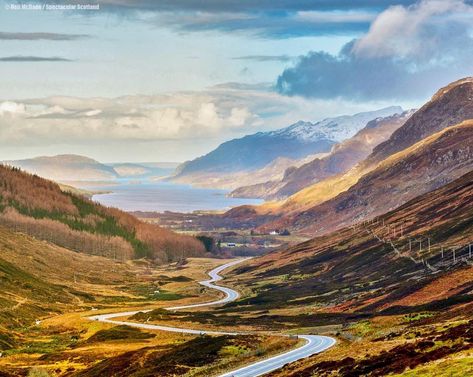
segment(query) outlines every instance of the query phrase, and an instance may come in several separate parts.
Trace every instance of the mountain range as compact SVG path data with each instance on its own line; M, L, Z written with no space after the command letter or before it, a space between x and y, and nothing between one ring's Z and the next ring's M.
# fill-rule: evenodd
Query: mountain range
M370 121L376 118L388 116L398 113L402 113L402 108L394 106L375 111L361 113L350 116L343 116L326 119L316 123L300 121L292 125L275 131L261 132L225 142L214 150L205 155L194 160L183 163L177 169L171 180L205 186L208 179L214 187L220 176L231 173L240 172L248 173L262 168L271 163L278 158L286 158L298 160L311 155L329 152L333 145L354 135Z
M289 196L302 189L328 177L345 172L364 159L372 152L373 148L390 137L393 132L403 124L412 115L413 111L408 111L385 117L379 117L368 122L365 127L360 130L353 136L333 146L331 151L325 155L317 158L311 158L308 162L297 165L293 165L284 172L282 179L269 181L253 185L240 187L232 191L230 195L234 197L240 197L272 199L280 199Z
M282 228L290 228L309 235L323 234L365 218L373 216L401 205L415 196L444 185L464 174L472 167L472 133L473 105L469 98L473 98L473 79L467 78L451 84L437 92L432 99L413 114L386 140L374 148L371 154L346 172L323 179L298 191L284 200L266 203L260 206L245 209L245 222L248 222L248 213L253 213L254 218L260 218L260 230L265 231ZM236 207L225 216L241 216L242 211Z

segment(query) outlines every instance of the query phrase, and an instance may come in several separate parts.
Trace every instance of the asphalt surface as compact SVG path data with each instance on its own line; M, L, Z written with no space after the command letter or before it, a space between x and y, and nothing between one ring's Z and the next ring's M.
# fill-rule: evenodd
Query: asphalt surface
M324 336L312 335L298 335L298 338L307 341L303 345L296 349L292 350L226 373L218 377L255 377L260 376L280 368L286 364L302 359L323 351L333 346L336 342L334 338ZM140 312L148 312L152 310L140 310L138 311L133 311L105 314L100 314L88 318L92 320L121 325L125 325L145 329L201 335L205 334L210 335L247 335L243 333L190 329L156 325L118 320L115 318L128 317ZM219 300L196 304L181 306L170 307L165 309L172 311L197 307L220 305L234 301L239 297L239 293L232 289L214 284L223 278L218 274L227 268L241 263L247 259L239 259L217 267L208 273L211 279L200 282L201 285L224 292L225 297Z

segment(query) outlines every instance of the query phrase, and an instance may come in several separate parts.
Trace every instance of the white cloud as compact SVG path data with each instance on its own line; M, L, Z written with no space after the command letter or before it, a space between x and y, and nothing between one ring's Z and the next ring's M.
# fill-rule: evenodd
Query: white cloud
M286 68L279 77L277 86L280 92L291 95L301 95L313 98L348 98L362 101L376 99L402 99L425 100L441 87L452 81L473 75L473 6L461 0L422 0L413 5L405 6L399 5L393 6L380 13L372 23L368 32L346 44L338 54L330 54L323 51L312 51L298 60L293 67Z
M11 101L7 101L0 103L0 116L12 116L22 114L25 112L25 108L24 104L19 103Z
M471 46L471 32L473 17L473 7L460 0L424 0L408 7L399 6L392 6L380 14L371 25L370 30L362 37L356 41L353 47L353 51L357 56L370 58L385 57L416 59L431 59L445 53L451 48L459 48L457 42L459 35L467 40Z
M289 125L299 120L319 120L325 117L385 107L386 103L366 103L362 104L337 100L317 100L283 96L262 85L222 84L200 92L179 92L152 96L140 95L111 98L94 98L52 97L24 100L20 102L7 101L0 104L0 159L7 160L40 154L79 153L105 160L132 160L136 161L157 160L182 160L192 158L207 152L223 141L264 130L272 130Z

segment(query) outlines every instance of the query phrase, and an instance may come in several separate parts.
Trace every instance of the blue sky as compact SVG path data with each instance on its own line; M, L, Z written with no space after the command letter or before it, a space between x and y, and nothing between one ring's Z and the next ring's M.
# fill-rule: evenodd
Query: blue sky
M41 154L80 153L105 161L182 161L205 153L223 141L249 133L285 126L300 119L314 121L326 117L373 109L393 104L411 107L421 105L440 86L471 73L473 8L468 2L459 0L387 1L287 0L101 0L99 10L82 11L10 10L12 4L39 4L33 1L0 1L0 66L2 81L0 88L0 159L16 159ZM93 1L69 1L62 4L98 3Z

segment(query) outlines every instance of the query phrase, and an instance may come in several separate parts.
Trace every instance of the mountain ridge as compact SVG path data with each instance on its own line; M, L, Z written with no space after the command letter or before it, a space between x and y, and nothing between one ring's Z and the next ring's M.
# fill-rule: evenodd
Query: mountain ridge
M273 181L247 186L240 187L232 191L230 195L234 197L259 197L270 200L276 200L285 198L316 182L337 174L343 173L368 156L373 147L385 140L391 135L393 131L402 125L412 113L412 111L408 111L400 114L396 114L386 117L380 117L370 121L352 137L334 145L329 153L322 157L316 158L297 167L287 168L281 181Z
M465 173L473 167L473 130L473 119L454 126L448 127L385 159L374 169L364 175L348 189L334 197L302 212L295 211L293 215L285 216L273 223L267 224L261 228L271 228L277 225L286 226L290 225L307 234L322 234L350 224L361 219L366 219L401 205L415 196L435 189L455 179L460 175Z
M451 84L437 92L432 99L410 116L408 120L392 134L388 140L378 145L369 156L347 172L323 180L307 187L289 197L283 201L269 202L253 208L255 216L260 216L264 221L264 216L273 220L275 216L284 219L283 223L288 227L291 223L291 219L336 197L342 193L347 191L359 181L364 175L368 174L378 166L384 159L389 158L389 151L402 151L404 145L411 146L417 142L421 142L419 135L426 137L440 131L446 127L455 125L469 119L473 119L473 101L468 99L473 97L473 81L470 77ZM408 141L411 130L413 133L412 140ZM276 224L270 219L269 227ZM403 135L398 145L399 135ZM231 213L239 213L236 208Z
M273 131L260 132L237 139L227 141L205 155L182 164L177 168L175 174L171 179L180 182L192 183L192 175L207 172L213 172L220 174L230 173L238 171L251 171L263 167L278 157L285 157L293 159L299 159L311 154L328 152L334 143L355 133L364 126L370 120L380 116L386 116L398 112L402 112L402 108L393 106L375 111L360 113L350 116L343 116L332 118L328 118L320 122L314 123L300 121L290 126Z

